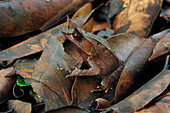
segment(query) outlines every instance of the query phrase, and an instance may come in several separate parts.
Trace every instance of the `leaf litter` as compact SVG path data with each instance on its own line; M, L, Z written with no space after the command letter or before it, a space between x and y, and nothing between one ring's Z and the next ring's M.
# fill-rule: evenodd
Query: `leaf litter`
M168 92L163 92L169 88L169 63L167 59L165 68L161 71L165 58L169 52L164 45L169 42L168 29L162 32L152 35L153 30L152 25L158 23L154 20L162 17L157 17L161 7L165 9L168 6L163 4L164 1L149 0L137 1L125 1L109 0L104 3L105 8L101 8L105 13L103 17L105 16L105 22L100 22L101 17L89 14L85 15L84 14L88 12L94 8L94 5L101 4L97 0L86 5L73 16L73 18L78 16L77 20L74 21L78 27L73 26L69 29L74 29L78 31L84 38L74 37L79 49L77 49L76 45L70 40L66 39L60 30L68 30L68 24L68 23L63 24L42 33L1 52L0 55L2 67L7 68L14 64L3 67L4 64L8 64L8 60L24 57L24 59L19 59L20 63L14 63L19 66L14 66L13 71L5 75L14 74L14 79L16 74L20 77L24 77L19 80L13 79L20 85L22 85L23 78L27 83L31 83L32 89L26 89L31 86L25 86L24 97L18 98L16 103L11 100L7 103L11 110L23 110L27 108L22 109L23 102L18 101L22 98L26 98L30 99L31 96L35 102L31 102L31 109L29 103L27 112L34 112L37 108L41 108L40 112L79 112L106 112L111 110L114 112L145 112L160 111L164 112L168 110L167 106L168 104ZM101 89L101 74L99 78L93 76L65 78L77 69L82 70L91 68L96 63L95 59L105 62L111 60L107 55L103 58L104 52L100 51L102 45L105 49L103 50L112 52L118 62L125 66L123 72L119 71L116 71L116 79L120 81L112 81L106 93L99 89L97 92L92 92L96 87ZM42 27L39 29L45 29L54 24L55 16ZM104 83L109 83L113 78L108 76L110 73L103 77L108 79ZM6 99L1 103L5 104L7 100L13 97L9 95L1 97ZM152 71L148 74L145 69L147 66L151 66L152 63ZM17 91L16 87L23 87L16 84L14 86L10 85L10 88ZM89 61L86 59L90 59L94 61L91 66L90 64L81 61ZM33 54L41 51L43 51L42 55L36 56ZM140 77L150 80L146 84ZM111 70L116 67L112 65L106 68ZM85 58L81 53L83 51L88 54ZM44 103L35 99L40 99L39 96L43 99ZM36 57L36 60L30 60L29 57ZM138 80L143 83L141 87L137 89L140 84ZM159 54L154 57L149 57L156 54L159 50ZM160 100L159 97L162 95L166 96ZM165 21L167 21L167 15L164 16ZM155 76L155 77L148 79L148 76ZM154 68L158 73L153 73ZM76 34L70 33L71 37ZM126 73L125 70L127 70L131 73ZM154 100L158 100L154 105ZM96 54L91 55L92 51ZM112 5L115 5L114 10L113 9ZM159 69L156 67L159 63ZM163 59L158 61L157 58ZM29 94L28 91L34 92ZM7 63L3 62L7 59ZM20 106L16 105L19 102ZM101 9L97 15L100 13L101 13ZM163 27L159 29L162 31ZM78 50L82 48L81 52ZM93 18L89 18L90 15ZM53 1L48 1L49 3ZM81 15L85 16L79 17ZM12 94L12 92L7 94ZM103 57L102 59L98 58Z

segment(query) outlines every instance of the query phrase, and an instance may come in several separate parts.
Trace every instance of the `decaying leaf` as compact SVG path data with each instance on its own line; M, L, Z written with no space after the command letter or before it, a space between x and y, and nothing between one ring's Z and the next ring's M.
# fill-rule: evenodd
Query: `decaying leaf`
M81 8L73 15L72 20L73 20L78 17L82 16L92 11L92 3L88 3ZM95 22L93 18L93 17L86 23L84 23L86 24L81 27L82 26L80 26L82 29L88 32L91 32L94 24L95 24Z
M34 59L35 60L18 60L15 65L14 67L15 73L20 75L24 78L31 78L31 76L34 70L37 65L38 60Z
M90 111L86 109L83 109L78 107L72 106L67 106L69 107L65 107L58 109L45 112L46 113L90 113Z
M47 34L43 34L45 33L41 34L37 36L31 38L18 44L11 47L5 50L0 52L0 61L6 61L8 60L15 59L26 56L32 54L42 51L45 46L45 45L48 40Z
M6 101L12 97L13 93L12 90L13 92L13 87L15 83L16 79L11 77L5 77L8 73L12 71L13 68L9 68L1 70L0 71L0 104L1 104L5 101Z
M137 50L133 52L131 56L129 57L121 74L120 77L119 81L116 87L115 96L115 102L117 102L121 100L134 91L134 84L137 84L140 77L145 75L141 75L144 70L148 64L148 58L151 56L153 49L161 37L160 38L158 34L159 39L158 37L157 40L155 36L155 39L151 38L147 39L139 46Z
M138 37L129 33L122 33L115 35L108 38L107 41L110 44L114 51L117 57L123 62L125 62L130 54L133 52L131 51L135 51L135 49L141 45L142 42L143 44L144 39Z
M1 17L0 24L0 29L1 29L0 33L0 37L10 36L14 36L23 34L34 31L35 30L41 29L42 31L46 30L54 25L60 21L64 17L82 6L86 3L91 1L93 0L64 0L66 1L58 0L41 0L37 1L31 0L27 1L23 0L10 0L6 1L6 0L0 2L0 19Z
M95 89L100 82L96 77L76 77L75 81L73 85L72 92L72 104L73 106L77 106L85 108L90 108L91 105L98 96L97 94L90 92L94 89Z
M168 86L170 82L170 70L168 69L166 69L169 61L169 57L168 55L165 67L161 72L148 82L132 94L120 102L116 104L111 107L107 108L108 109L113 109L114 111L122 113L123 112L133 112L138 110L142 108L146 105L152 100L156 97L160 95Z
M14 65L13 67L14 67L12 71L10 73L9 72L7 76L12 76L16 74L18 74L17 79L17 83L19 86L23 86L23 85L27 86L30 85L30 80L26 78L31 78L32 74L34 70L37 65L38 60L36 59L31 60L27 60L23 59L24 60L17 60Z
M170 108L169 109L170 103L170 91L167 91L163 96L164 97L160 99L157 101L153 103L155 104L150 105L150 106L143 109L137 112L134 113L168 113ZM161 96L163 95L159 95Z
M147 37L156 18L160 10L160 2L157 0L122 0L124 3L124 8L116 17L113 24L113 27L116 32L117 33L121 33L128 32L133 34L139 37Z
M162 31L151 36L152 38L158 41L162 38L169 33L170 33L170 29L165 29L167 30Z
M24 102L17 100L9 100L8 103L8 109L13 111L15 113L31 113L32 109L31 103Z
M58 26L47 31L42 33L27 40L16 45L5 50L1 52L0 53L0 61L4 61L12 59L16 59L22 57L39 52L43 50L47 41L49 40L47 39L54 38L59 38L57 39L61 42L63 42L65 39L62 33L61 34L61 30L67 29L68 27L68 23L66 23L68 22L64 23ZM74 20L73 21L78 25L76 26L82 27L83 25L94 11L93 9L93 11Z
M97 103L96 109L101 109L106 108L111 106L111 103L107 100L102 98L98 98L95 100Z
M0 53L0 61L2 61L2 68L6 68L13 65L13 68L9 68L4 70L0 70L0 84L0 111L2 103L15 112L24 112L69 113L89 113L98 112L107 113L110 111L115 113L138 112L169 112L169 91L164 98L153 105L151 103L160 98L169 87L170 79L169 57L168 55L165 67L161 72L162 64L157 71L157 66L161 62L149 62L160 57L162 58L169 53L169 46L170 28L164 31L147 38L148 34L152 34L154 30L151 33L151 28L160 10L163 0L109 0L90 2L95 0L67 0L64 2L60 0L40 0L39 2L31 0L30 1L12 0L0 0L0 32L0 37L17 36L28 32L32 32L34 37L28 39L1 52ZM67 14L69 14L78 9L80 8L72 18L73 22L68 18L69 23L64 23L47 31L45 31L61 20ZM96 13L92 14L94 12L93 8L98 6L102 1L105 6L102 10L105 12L100 15ZM23 59L18 59L15 65L11 64L3 67L4 64L8 64L8 60L20 58L28 55L27 60ZM31 103L27 103L17 100L8 100L11 99L20 99L20 91L22 91L21 99ZM4 75L18 75L18 80L11 78ZM36 36L33 30L40 30L44 32ZM102 16L108 23L99 22L103 19L94 18ZM33 55L34 60L31 59L33 54L39 52L38 55L40 55L42 50L42 56ZM30 86L19 90L17 84L20 86ZM66 78L70 76L75 76L77 77ZM151 76L155 76L150 81ZM149 65L154 65L153 67ZM151 68L154 70L149 70ZM117 85L118 78L119 80Z
M40 30L44 31L48 28L54 25L55 25L56 21L56 17L58 20L58 18L63 17L66 15L70 14L71 9L73 11L74 11L82 6L86 3L93 1L95 0L73 0L71 4L70 4L60 12L58 13L60 14L56 15L53 17L43 25L40 29Z
M99 23L97 21L93 27L92 32L94 32L105 29L108 29L108 24L105 22Z
M170 33L168 33L164 38L160 39L160 40L157 44L153 50L153 52L151 56L148 60L151 61L165 54L168 54L170 51Z
M61 43L55 39L51 38L47 43L43 53L37 65L35 70L32 75L31 80L31 84L36 93L39 94L45 103L46 110L50 110L55 109L66 106L70 105L71 101L71 97L70 93L72 85L72 81L71 83L70 79L66 79L65 77L74 67L74 63L70 57L65 53L63 47Z

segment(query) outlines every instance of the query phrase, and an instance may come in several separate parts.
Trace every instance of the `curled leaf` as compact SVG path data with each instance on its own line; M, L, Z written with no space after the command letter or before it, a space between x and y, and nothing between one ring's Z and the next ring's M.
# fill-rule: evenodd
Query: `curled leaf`
M159 40L159 39L163 38L158 35L156 39L156 36L154 37L155 39L151 38L145 39L143 43L134 51L128 59L122 72L120 78L116 87L115 96L115 102L117 102L121 100L127 96L134 91L135 84L137 84L138 83L140 79L139 78L143 76L142 72L146 69L146 67L148 64L148 58L151 56L153 49ZM164 32L163 30L162 32ZM165 33L164 35L166 35Z
M168 33L164 38L160 39L160 40L157 44L153 50L153 52L149 59L147 60L151 61L161 56L170 52L170 33Z
M116 104L111 107L107 108L108 109L112 109L117 112L133 112L138 110L142 108L148 104L150 102L156 97L160 95L168 86L170 81L170 70L168 69L166 69L169 61L169 57L168 55L165 67L161 72L148 82L132 94L120 102Z

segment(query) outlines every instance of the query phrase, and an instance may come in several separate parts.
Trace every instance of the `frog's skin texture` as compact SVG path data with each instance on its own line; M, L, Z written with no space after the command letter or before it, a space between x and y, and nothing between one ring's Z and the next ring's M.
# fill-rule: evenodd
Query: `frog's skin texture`
M86 32L77 27L75 27L74 30L63 32L63 33L67 39L71 41L75 46L78 51L82 57L79 62L79 67L72 71L73 72L69 75L67 75L67 77L80 76L96 76L102 80L101 85L104 87L100 90L105 90L109 88L109 86L115 82L119 77L123 69L123 66L119 60L115 55L110 46L107 42L106 40L91 33ZM81 66L84 61L89 67L89 69L80 69L80 66Z

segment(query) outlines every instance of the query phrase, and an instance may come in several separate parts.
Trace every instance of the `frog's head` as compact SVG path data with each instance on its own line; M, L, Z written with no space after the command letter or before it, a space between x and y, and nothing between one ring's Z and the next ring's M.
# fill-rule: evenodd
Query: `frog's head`
M81 44L83 36L80 32L80 30L79 30L77 25L68 17L67 16L68 28L69 29L60 31L65 35L66 39L70 40L72 43L74 40L75 43L79 43L79 46Z
M66 30L60 31L65 35L66 39L67 39L72 42L78 51L81 55L87 57L91 55L86 51L86 47L82 45L84 44L83 41L84 39L85 41L85 38L81 29L74 23L72 23L74 22L70 20L72 19L67 18L68 24L68 29Z
M82 44L82 40L84 37L83 36L76 27L74 29L70 29L61 31L64 35L66 38L67 39L72 43L73 43L73 44L81 55L84 56L89 56L91 55L87 52L86 51L83 47Z

